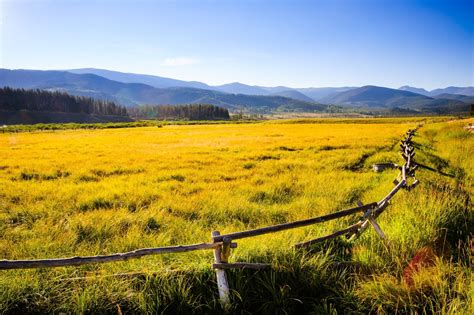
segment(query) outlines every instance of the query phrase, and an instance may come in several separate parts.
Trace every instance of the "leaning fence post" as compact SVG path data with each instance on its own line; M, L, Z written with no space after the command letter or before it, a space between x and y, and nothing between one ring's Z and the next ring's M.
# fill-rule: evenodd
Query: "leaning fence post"
M224 308L228 308L230 305L230 297L229 288L225 271L224 269L215 268L217 283L219 296L221 304ZM221 259L222 252L222 248L223 247L219 246L214 249L214 259L216 264L222 263L222 257ZM220 235L220 231L212 231L212 238ZM228 249L226 245L226 251L225 256L230 250L230 242L228 242ZM226 258L228 257L223 256Z
M368 219L370 223L371 223L374 228L374 229L379 236L383 239L386 239L386 237L385 235L378 224L373 217L369 217Z

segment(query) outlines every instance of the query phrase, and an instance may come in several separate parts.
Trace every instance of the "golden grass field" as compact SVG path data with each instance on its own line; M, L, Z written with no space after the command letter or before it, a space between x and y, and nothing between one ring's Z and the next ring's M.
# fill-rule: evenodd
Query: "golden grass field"
M292 248L295 243L324 235L355 222L355 216L308 227L238 241L238 248L232 251L231 261L272 263L272 270L258 273L247 271L230 271L230 282L233 293L233 312L279 313L422 312L468 313L472 302L471 263L466 257L473 226L472 209L474 139L461 127L474 120L420 119L401 118L397 119L271 121L251 124L173 125L155 127L0 134L0 259L26 259L108 254L141 248L194 243L210 241L210 231L231 232L312 217L355 206L358 200L365 203L381 200L393 186L396 170L375 173L370 169L373 163L390 161L402 163L397 144L407 130L425 122L414 140L418 146L415 160L454 176L449 177L423 170L417 172L422 185L411 191L401 191L378 221L391 243L387 246L371 229L352 244L342 241L318 248L313 253L301 253ZM118 313L216 313L220 312L211 264L212 250L182 254L156 256L116 263L51 269L0 271L0 313ZM417 249L433 241L442 229L448 229L452 250L452 259L439 259L435 268L419 275L413 288L401 282L401 274ZM362 266L363 272L332 268L334 262L350 261ZM108 277L115 273L143 272L137 277ZM66 280L85 276L89 279Z

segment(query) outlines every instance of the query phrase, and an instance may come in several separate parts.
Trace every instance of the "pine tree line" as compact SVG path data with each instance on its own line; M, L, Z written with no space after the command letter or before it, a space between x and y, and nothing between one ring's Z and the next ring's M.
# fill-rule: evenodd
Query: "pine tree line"
M130 115L135 118L142 119L178 120L225 120L230 119L228 109L208 104L191 104L189 105L177 105L173 106L167 105L143 105L129 109Z
M0 88L0 110L11 111L29 110L31 111L52 112L79 113L101 115L107 115L128 116L127 109L110 101L99 100L88 97L77 96L73 96L63 92L53 91L55 92L36 89L35 90L15 89L8 87Z

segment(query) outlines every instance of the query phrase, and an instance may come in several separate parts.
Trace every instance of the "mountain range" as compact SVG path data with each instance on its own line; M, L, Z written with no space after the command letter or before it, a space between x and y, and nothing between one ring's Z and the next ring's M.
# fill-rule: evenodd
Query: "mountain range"
M247 110L252 112L294 111L309 112L333 110L335 104L343 110L348 107L369 110L395 111L400 110L416 113L466 112L474 101L474 87L451 87L429 91L423 89L406 86L396 89L369 85L360 87L291 88L283 86L269 87L248 85L237 82L215 86L196 81L184 81L163 77L90 68L65 70L18 70L0 69L0 86L9 86L15 88L55 90L63 91L71 94L111 100L127 106L133 106L141 104L165 104L174 105L179 104L206 103L226 107L232 110Z
M258 95L232 94L211 90L186 87L176 87L158 88L142 83L125 83L112 80L93 74L88 73L80 74L64 71L13 70L0 69L0 86L8 86L14 88L56 90L65 92L75 95L111 100L127 106L132 106L142 104L166 104L170 105L200 103L212 104L226 107L234 110L249 108L257 112L264 112L280 110L307 111L324 111L328 106L312 102L304 101L277 95Z
M464 95L467 96L474 96L474 87L457 87L451 86L446 88L436 89L429 91L425 90L427 89L413 87L409 86L403 86L398 89L411 92L427 96L435 97L444 94Z
M197 88L216 91L233 94L260 95L270 95L285 96L311 102L317 101L321 98L326 96L354 88L355 87L348 87L334 88L330 87L324 88L292 88L283 86L267 87L254 85L252 86L237 82L230 83L222 85L211 86L201 82L193 81L184 81L158 76L119 72L101 69L89 68L65 70L68 72L79 74L94 74L112 80L124 83L141 83L149 85L156 88L181 87ZM302 94L289 92L293 90Z
M404 90L399 90L382 87L372 86L364 86L359 88L354 89L343 92L321 99L321 103L337 104L341 106L377 108L394 108L424 112L434 112L441 113L468 110L468 104L461 99L470 97L460 95L458 100L450 94L442 94L446 96L434 98Z

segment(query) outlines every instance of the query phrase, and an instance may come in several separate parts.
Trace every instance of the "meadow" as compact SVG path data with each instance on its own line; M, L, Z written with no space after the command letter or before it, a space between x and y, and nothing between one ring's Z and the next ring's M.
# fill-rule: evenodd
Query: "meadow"
M415 160L438 171L416 170L420 185L413 190L400 192L378 220L389 241L382 241L371 228L352 244L343 238L313 247L311 251L295 250L294 244L333 232L356 221L356 216L298 229L238 241L238 247L232 250L231 261L270 263L272 269L263 271L237 270L228 272L232 296L231 313L311 313L315 314L376 313L426 313L469 314L473 311L472 264L469 247L474 229L472 202L474 187L474 135L462 128L474 119L418 118L306 119L237 124L162 125L111 129L38 131L0 134L0 259L26 259L108 254L142 248L208 242L214 229L225 233L312 217L355 206L357 201L368 202L378 201L392 188L397 169L376 173L371 170L372 163L389 162L401 163L398 144L407 130L423 124L414 140L418 151ZM115 263L50 269L0 271L0 313L221 313L215 282L212 250L181 254L155 256ZM440 234L449 245L449 255L438 259L435 265L416 273L413 286L402 281L403 271L417 250L436 241Z

